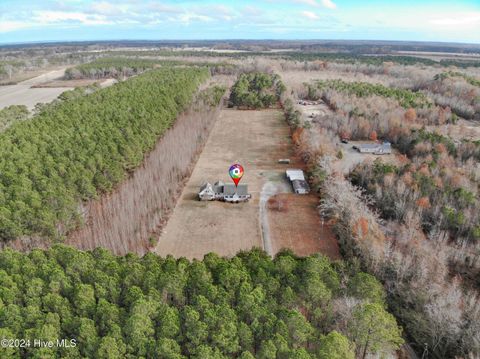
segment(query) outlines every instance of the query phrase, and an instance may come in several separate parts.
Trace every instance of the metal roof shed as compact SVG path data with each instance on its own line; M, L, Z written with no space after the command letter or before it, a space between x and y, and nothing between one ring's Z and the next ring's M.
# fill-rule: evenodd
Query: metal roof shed
M297 180L301 180L305 181L305 179L303 171L299 169L288 169L287 171L286 169L286 174L287 178L291 181Z

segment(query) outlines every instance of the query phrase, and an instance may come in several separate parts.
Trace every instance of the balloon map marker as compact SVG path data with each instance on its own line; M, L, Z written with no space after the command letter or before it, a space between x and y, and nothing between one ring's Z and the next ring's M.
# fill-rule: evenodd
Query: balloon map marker
M235 186L238 186L238 184L240 181L244 173L244 171L243 167L239 164L233 164L229 169L229 174L235 184Z

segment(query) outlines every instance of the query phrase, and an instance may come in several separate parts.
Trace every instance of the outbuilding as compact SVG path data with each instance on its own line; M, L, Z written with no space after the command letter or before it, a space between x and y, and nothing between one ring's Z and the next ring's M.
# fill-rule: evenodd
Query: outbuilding
M308 183L305 179L304 173L302 170L298 169L288 169L290 170L286 170L286 174L287 178L291 181L293 189L296 194L307 194L311 191L310 190Z
M198 195L200 200L205 201L214 200L216 196L215 192L212 185L211 184L207 182L201 186Z

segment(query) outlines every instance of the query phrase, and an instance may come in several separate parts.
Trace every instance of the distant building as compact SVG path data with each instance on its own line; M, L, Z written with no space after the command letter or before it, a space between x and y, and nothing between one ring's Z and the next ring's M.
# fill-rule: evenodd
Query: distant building
M298 102L297 103L304 106L315 105L317 105L321 103L320 101L316 101L302 100L298 100Z
M286 170L286 174L287 178L291 181L293 189L296 194L307 194L310 192L310 188L307 181L305 179L304 173L302 170L296 169L288 169L290 170Z
M240 202L247 201L252 197L248 192L248 184L239 184L237 187L233 184L226 184L221 181L218 181L213 185L208 182L201 186L198 195L200 200L204 201L217 200L225 201L230 202Z
M377 143L369 144L362 144L356 147L360 153L370 153L379 155L382 154L391 154L391 146L390 142L384 142L381 144Z

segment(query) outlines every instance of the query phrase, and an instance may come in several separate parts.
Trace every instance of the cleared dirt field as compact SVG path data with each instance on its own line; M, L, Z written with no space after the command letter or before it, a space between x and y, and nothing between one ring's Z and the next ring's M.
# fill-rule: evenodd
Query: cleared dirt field
M274 195L276 187L282 192L289 189L285 187L284 170L303 166L294 156L289 129L280 110L244 111L226 109L222 110L191 176L171 216L160 237L155 251L164 256L170 254L176 257L199 258L210 252L215 252L222 256L232 256L240 250L256 247L265 248L269 252L286 246L303 255L319 251L321 247L319 243L316 247L313 242L305 246L300 242L310 235L298 227L302 240L289 242L285 235L276 230L276 224L268 219L268 206L266 215L260 215L260 205L269 199L269 195ZM248 203L232 204L220 202L201 202L197 200L197 191L203 182L230 181L227 170L231 164L236 162L240 163L246 168L242 183L247 183L253 198ZM278 158L289 158L293 161L289 166L278 164ZM307 204L312 216L318 216L314 207ZM269 226L272 231L266 231L269 238L263 238L262 233L265 233L265 226ZM274 189L272 193L265 193L265 184ZM293 221L288 220L291 225L295 225ZM262 202L260 199L263 188Z
M100 82L99 80L84 79L74 80L68 80L56 79L58 80L53 80L45 82L40 83L33 86L33 88L62 88L67 87L71 88L78 87L85 87Z
M283 248L292 248L297 255L304 256L317 252L321 252L333 259L340 259L339 249L338 244L329 224L322 222L317 212L318 198L313 194L301 196L296 195L292 193L282 193L271 197L267 204L268 208L268 217L270 224L270 232L273 239L272 250L274 255Z
M110 78L108 79L86 79L66 80L58 79L40 83L33 86L33 88L66 88L85 87L91 85L98 84L102 88L104 88L119 82L115 79Z
M68 87L56 88L30 88L33 86L62 77L64 74L65 69L63 68L59 70L51 71L31 79L19 83L15 85L0 86L0 109L12 105L26 105L31 111L37 103L46 103L50 102L59 96L63 92L73 88Z

